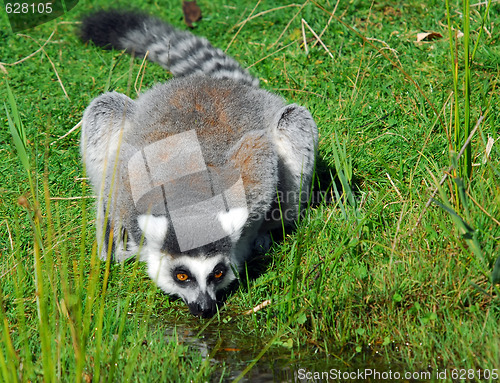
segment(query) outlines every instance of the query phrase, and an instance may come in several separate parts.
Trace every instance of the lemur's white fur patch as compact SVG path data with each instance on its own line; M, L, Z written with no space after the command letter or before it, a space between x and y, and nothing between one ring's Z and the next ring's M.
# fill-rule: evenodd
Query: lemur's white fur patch
M248 208L233 208L226 212L220 212L217 214L217 218L221 224L224 231L229 235L240 231L245 224L248 217Z
M147 240L147 245L157 248L161 248L165 239L167 233L168 225L168 221L166 217L162 216L144 215L140 215L137 219L139 227L142 231L144 235Z
M303 164L305 156L297 151L289 140L289 139L275 132L274 142L278 153L280 157L284 160L286 164L294 175L300 176L303 171ZM297 177L298 181L301 177Z

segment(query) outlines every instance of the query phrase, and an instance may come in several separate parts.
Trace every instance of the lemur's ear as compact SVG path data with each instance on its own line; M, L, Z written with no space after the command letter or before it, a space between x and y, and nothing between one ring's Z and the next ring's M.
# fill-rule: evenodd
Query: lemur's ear
M164 216L156 216L149 214L144 214L137 217L138 226L144 234L147 241L148 246L158 249L162 248L168 229L168 219Z

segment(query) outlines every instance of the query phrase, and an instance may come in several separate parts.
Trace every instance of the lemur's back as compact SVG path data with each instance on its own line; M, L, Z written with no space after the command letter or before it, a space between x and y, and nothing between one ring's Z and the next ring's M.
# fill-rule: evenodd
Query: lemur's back
M172 80L164 84L157 85L136 100L134 119L141 126L141 130L127 131L127 136L135 141L144 141L144 146L168 135L180 133L186 130L194 129L202 145L205 157L208 162L221 162L224 158L223 153L231 148L245 133L270 127L273 115L282 108L283 102L281 98L257 88L249 87L227 79L215 80L208 77L194 76L187 79Z
M115 92L106 93L93 100L83 116L81 150L88 176L98 196L96 225L98 244L103 258L113 254L118 261L137 254L148 264L148 274L165 292L182 297L195 315L212 316L216 309L216 293L235 279L234 269L239 270L255 248L269 248L268 230L293 224L308 201L318 135L316 126L309 112L296 104L286 105L283 99L258 87L258 81L231 58L202 38L177 30L157 19L132 13L111 11L96 13L83 21L82 38L107 48L124 49L138 55L148 54L148 58L171 70L175 78L164 84L157 85L134 100Z

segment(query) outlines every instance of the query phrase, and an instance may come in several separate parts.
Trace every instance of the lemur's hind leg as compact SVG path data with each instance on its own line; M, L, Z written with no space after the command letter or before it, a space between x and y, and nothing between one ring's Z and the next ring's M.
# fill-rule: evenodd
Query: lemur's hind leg
M110 235L114 236L114 242L120 241L123 236L121 225L113 222L113 213L108 211L108 218L106 212L108 202L112 197L114 188L112 186L113 173L116 169L115 163L119 160L118 153L122 140L123 132L127 125L127 117L131 115L134 105L134 101L122 94L111 92L102 95L95 99L85 111L82 122L81 153L87 174L97 193L97 215L96 219L97 241L102 259L106 259Z
M316 125L308 110L295 104L291 104L282 108L275 118L272 130L273 141L278 155L278 171L279 175L278 188L273 208L269 213L266 229L271 230L283 225L288 226L294 223L303 209L307 207L314 170L316 152L318 141L318 133Z

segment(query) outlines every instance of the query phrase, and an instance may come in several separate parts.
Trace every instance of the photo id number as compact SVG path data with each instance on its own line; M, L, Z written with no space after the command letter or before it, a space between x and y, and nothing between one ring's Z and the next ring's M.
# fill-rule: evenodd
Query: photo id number
M14 2L12 3L6 3L5 7L7 14L26 14L30 13L35 14L48 14L52 13L52 3L18 3Z

